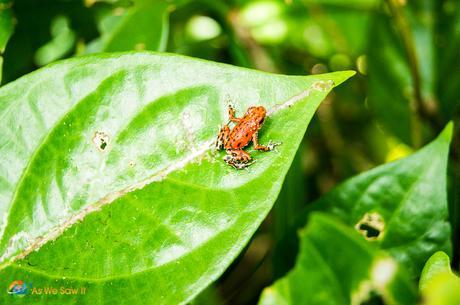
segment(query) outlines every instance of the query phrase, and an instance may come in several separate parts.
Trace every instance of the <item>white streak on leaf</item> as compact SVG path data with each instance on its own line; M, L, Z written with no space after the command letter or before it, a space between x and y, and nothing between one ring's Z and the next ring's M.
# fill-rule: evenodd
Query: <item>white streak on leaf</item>
M24 258L32 252L38 250L45 244L56 239L60 236L69 228L78 222L82 221L88 215L94 212L100 211L102 207L106 206L119 198L134 191L139 190L152 183L162 181L168 175L173 172L183 169L188 164L196 161L200 162L210 150L214 143L214 139L201 144L198 148L194 147L190 149L190 154L177 162L167 166L153 175L124 189L107 194L97 202L90 204L76 213L70 216L65 221L50 229L48 233L43 236L32 238L28 235L26 241L23 245L11 247L16 243L17 236L23 232L16 234L10 239L8 248L0 258L0 264L4 263L8 258L10 263ZM309 88L270 109L266 115L271 115L276 112L289 107L303 99L311 95L312 92L317 91L325 92L334 86L334 82L330 80L326 81L318 81L313 83ZM94 139L98 139L105 134L96 132L93 139L93 144L101 144L98 142L96 143ZM24 249L21 253L9 259L17 249ZM110 139L107 135L107 144L110 145Z

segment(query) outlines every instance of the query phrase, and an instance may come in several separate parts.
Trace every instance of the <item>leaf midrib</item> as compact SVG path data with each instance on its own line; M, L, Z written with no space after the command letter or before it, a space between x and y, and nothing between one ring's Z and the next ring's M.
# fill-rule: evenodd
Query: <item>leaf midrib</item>
M114 191L107 194L93 204L86 205L84 208L66 218L66 220L60 224L49 229L47 234L43 234L43 238L34 238L28 247L22 250L18 254L5 258L5 261L0 262L0 270L4 269L16 261L24 258L32 252L37 250L48 242L56 239L64 233L69 228L79 221L83 221L86 216L94 212L98 211L104 206L110 204L119 198L129 193L142 188L152 183L162 181L171 173L184 167L199 157L203 156L209 149L213 141L208 141L203 144L194 153L159 170L155 173L147 178L129 186L121 190ZM315 84L324 82L324 80L316 80L310 86L279 104L274 106L277 112L282 110L310 96L312 92L317 91L325 93L329 92L333 86L330 87L325 90L315 89ZM79 105L79 101L59 120L57 120L55 125L39 144L33 154L23 173L15 191L13 199L18 195L18 189L31 166L32 162L48 138L59 125L67 116L70 111ZM7 213L9 221L10 212L13 205L12 203ZM86 96L90 95L99 87L96 87L93 91L89 92ZM112 77L111 74L102 80ZM176 164L182 164L179 168Z

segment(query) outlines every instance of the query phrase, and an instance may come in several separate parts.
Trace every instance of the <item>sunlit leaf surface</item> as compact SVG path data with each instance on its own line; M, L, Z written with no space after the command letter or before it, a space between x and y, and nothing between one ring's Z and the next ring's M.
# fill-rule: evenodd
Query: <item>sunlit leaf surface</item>
M33 287L86 287L86 294L78 296L78 304L182 304L192 298L223 272L248 241L272 206L309 122L319 104L331 89L351 76L353 71L311 76L287 76L270 74L174 55L150 53L127 53L76 58L49 66L9 84L0 90L0 156L0 277L4 283L19 279L33 283ZM251 105L264 105L270 115L260 133L260 143L266 143L271 139L284 143L274 151L264 153L248 150L257 162L246 170L236 171L221 160L225 152L213 153L211 147L221 123L227 122L227 103L230 99L235 105L238 117ZM21 299L0 293L0 303L17 304L46 304L68 302L71 296L59 294L45 296L32 293Z

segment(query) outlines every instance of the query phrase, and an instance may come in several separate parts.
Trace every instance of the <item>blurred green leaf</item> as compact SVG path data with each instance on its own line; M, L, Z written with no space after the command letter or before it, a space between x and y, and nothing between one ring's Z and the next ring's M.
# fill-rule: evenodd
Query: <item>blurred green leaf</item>
M269 0L260 0L258 1L248 1L241 11L240 22L248 28L254 38L260 43L277 47L281 44L298 48L306 51L316 57L325 60L333 56L344 58L348 61L364 53L366 45L367 26L370 18L370 12L376 8L379 1L298 1L294 1L288 6L283 1ZM332 64L331 69L337 68Z
M76 40L76 36L74 32L70 27L69 17L64 16L58 16L53 19L51 26L51 30L52 40L46 44L39 48L35 54L35 63L40 66L42 66L62 58L73 50Z
M240 39L238 29L239 23L234 23L234 12L231 6L224 2L211 0L202 0L198 1L182 1L178 4L176 9L171 13L171 23L175 27L171 30L175 33L171 37L168 47L172 52L218 61L229 62L242 67L253 68L254 66L249 50ZM202 34L207 31L206 35ZM202 28L206 25L206 29ZM214 38L210 39L212 35Z
M415 1L409 1L403 4L394 0L390 0L386 3L399 3L394 5L396 13L388 15L385 10L375 13L368 36L368 55L369 103L377 117L383 125L384 129L389 131L398 137L406 143L418 145L418 140L413 137L413 133L421 133L420 127L414 126L411 109L411 103L416 104L418 99L425 110L435 104L436 74L435 17L434 9L435 1L431 0ZM419 109L420 113L424 109Z
M460 2L456 0L447 0L437 2L437 26L438 24L437 50L443 50L437 53L438 69L437 88L437 92L439 99L440 109L444 117L448 119L460 115L460 75L458 72L458 66L457 62L459 57L460 43Z
M352 8L361 9L375 9L381 2L381 0L293 0L309 4L317 4L319 3L323 5L332 5L340 7L344 7L343 6Z
M194 40L199 41L209 40L215 38L221 34L221 28L217 21L207 16L195 15L189 19L185 27L185 29L189 37Z
M12 2L7 0L1 0L0 3L0 83L2 78L3 62L3 54L8 41L12 34L13 34L14 26L13 18L11 8Z
M7 282L23 278L37 286L84 286L88 292L77 300L81 304L181 304L190 300L219 276L244 247L271 208L310 120L318 106L332 88L353 75L352 71L310 76L289 76L269 74L175 55L145 52L146 53L104 54L77 58L47 66L0 89L0 113L1 117L0 152L3 161L0 165L0 278ZM215 141L218 125L227 121L227 98L233 99L239 116L251 105L263 105L269 110L269 117L260 135L260 141L265 144L270 139L284 142L277 150L268 153L250 151L257 162L247 170L237 171L222 161L225 152L213 154L209 150ZM8 300L8 304L43 304L68 302L68 295L32 296L27 298ZM1 293L0 303L5 303L9 295Z
M2 0L0 2L0 51L2 54L8 41L13 32L14 28L13 18L11 9L12 1Z
M460 299L460 278L451 272L449 256L443 252L437 252L432 255L426 263L421 276L420 283L420 290L422 294L424 302L422 303L425 305L457 305Z
M137 50L146 50L161 51L165 50L169 28L169 19L168 4L166 1L148 0L141 1L137 0L132 7L127 8L119 7L112 10L101 21L99 27L100 27L101 37L87 45L86 53L107 52Z
M60 16L69 20L67 24L63 22L54 25L68 25L67 34L72 35L69 31L70 28L76 36L76 45L81 44L85 41L92 40L98 36L95 21L95 8L85 6L83 1L79 0L72 1L64 0L15 0L12 8L16 22L15 23L15 30L5 50L4 59L4 73L2 82L7 83L17 78L38 68L36 61L36 53L38 49L50 43L53 39L52 31L59 31L60 29L53 29L52 23ZM59 40L52 45L57 46L57 50L62 50L62 44L65 48L66 43ZM73 48L63 56L73 56L75 52L75 48ZM67 35L63 35L64 41ZM51 50L56 50L52 46Z
M325 210L332 213L351 226L368 234L378 234L377 238L368 237L378 243L379 247L386 250L396 258L399 262L407 267L414 277L418 275L428 257L437 250L451 252L450 227L448 222L447 191L446 177L447 173L447 163L453 126L451 122L438 137L437 139L409 157L377 167L373 169L348 180L315 202L312 209Z
M338 305L361 304L371 298L379 297L387 304L414 304L416 297L415 290L404 271L393 259L371 246L357 233L348 227L334 220L328 216L320 214L313 214L310 219L306 228L300 235L301 242L300 253L294 268L289 274L263 291L259 305Z

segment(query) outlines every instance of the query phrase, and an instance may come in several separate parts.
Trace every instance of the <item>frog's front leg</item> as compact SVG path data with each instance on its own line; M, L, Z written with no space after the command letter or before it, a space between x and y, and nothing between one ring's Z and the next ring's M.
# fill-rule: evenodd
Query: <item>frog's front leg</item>
M238 123L241 121L241 118L236 118L235 115L235 110L233 106L234 105L229 104L228 107L228 112L229 120L233 122Z
M227 154L224 158L224 161L228 164L232 166L237 169L241 169L245 168L253 163L252 159L250 155L250 154L242 150L234 149L229 149L231 150L227 150Z
M281 143L275 143L270 140L268 145L267 146L259 144L258 141L258 134L257 132L253 134L252 139L254 145L254 149L256 150L269 151L273 150L275 147L281 145Z
M228 125L224 125L219 132L218 136L216 140L216 149L219 150L224 149L229 140L230 130Z

